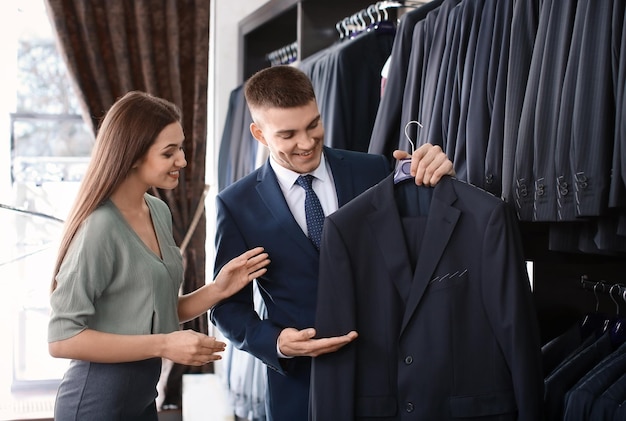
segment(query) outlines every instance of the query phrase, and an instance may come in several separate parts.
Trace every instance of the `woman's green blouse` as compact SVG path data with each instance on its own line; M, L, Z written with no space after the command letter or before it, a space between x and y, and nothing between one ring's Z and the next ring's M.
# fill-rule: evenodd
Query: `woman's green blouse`
M183 277L182 257L172 235L172 223L170 210L164 202L146 193L145 198L148 205L159 244L162 259L148 248L126 221L112 201L108 200L88 217L76 233L57 275L57 287L51 295L51 316L48 328L48 341L52 342L67 339L88 328L99 331L118 334L138 334L167 333L180 329L177 313L178 294Z

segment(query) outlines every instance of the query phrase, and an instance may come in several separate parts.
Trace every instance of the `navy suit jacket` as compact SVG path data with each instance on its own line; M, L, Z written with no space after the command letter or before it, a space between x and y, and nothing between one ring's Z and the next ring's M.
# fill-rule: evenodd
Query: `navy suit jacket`
M211 320L236 347L249 352L271 368L268 372L268 419L283 421L307 420L308 414L310 358L300 357L279 360L276 347L278 337L281 330L288 327L299 329L314 327L317 292L319 254L292 216L279 186L275 174L268 163L224 190L216 198L217 215L215 274L231 259L253 247L263 246L271 259L267 272L257 281L261 295L267 307L267 319L261 320L254 310L252 283L211 310ZM324 152L335 182L339 206L343 205L390 173L389 164L384 156L326 148Z
M403 420L422 420L475 419L536 421L541 419L542 385L543 380L538 329L515 216L507 204L482 190L446 176L434 187L422 244L414 272L404 240L403 228L394 193L393 179L389 177L326 218L321 249L316 328L319 336L343 334L355 329L360 337L337 352L316 357L313 361L311 389L311 409L313 420L338 421L358 419ZM401 188L418 188L405 183Z
M593 411L600 411L602 407L602 403L596 406L597 399L603 395L612 385L619 381L625 384L626 380L618 380L623 376L626 371L626 345L622 345L608 356L601 361L581 378L565 396L565 408L563 418L564 421L576 421L613 419L608 417L592 417Z

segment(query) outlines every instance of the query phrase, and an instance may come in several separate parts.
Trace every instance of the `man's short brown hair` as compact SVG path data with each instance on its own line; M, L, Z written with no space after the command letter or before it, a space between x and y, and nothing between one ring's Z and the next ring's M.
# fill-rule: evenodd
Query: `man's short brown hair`
M300 70L294 67L286 65L279 65L261 70L248 79L244 88L244 94L249 107L252 109L265 108L290 108L304 106L315 100L315 93L311 82L308 76Z

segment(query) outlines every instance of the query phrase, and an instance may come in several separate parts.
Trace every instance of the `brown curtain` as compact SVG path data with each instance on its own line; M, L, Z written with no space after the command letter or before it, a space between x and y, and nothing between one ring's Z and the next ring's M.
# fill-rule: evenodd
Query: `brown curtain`
M188 164L180 179L179 187L171 191L155 189L152 193L166 201L172 211L175 241L180 245L191 225L194 214L204 197L206 144L209 29L210 0L46 0L49 15L56 33L60 50L66 62L83 109L84 118L96 132L100 119L117 98L132 90L140 90L172 101L181 108L183 115L183 127L186 137L184 145ZM205 217L203 213L184 252L185 270L184 293L190 292L205 284ZM210 365L196 368L174 365L167 381L164 406L181 406L182 373L213 371ZM208 321L205 315L183 326L204 333L208 332Z

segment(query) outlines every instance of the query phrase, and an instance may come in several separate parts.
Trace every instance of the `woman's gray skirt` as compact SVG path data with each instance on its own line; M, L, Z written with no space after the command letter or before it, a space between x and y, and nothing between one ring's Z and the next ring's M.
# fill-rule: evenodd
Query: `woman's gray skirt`
M96 363L84 361L73 360L60 385L57 394L54 413L54 421L121 421L125 420L142 421L154 421L158 419L155 400L157 396L157 385L161 370L161 358L153 358L148 360L126 363Z

